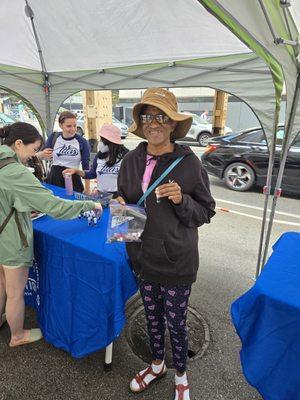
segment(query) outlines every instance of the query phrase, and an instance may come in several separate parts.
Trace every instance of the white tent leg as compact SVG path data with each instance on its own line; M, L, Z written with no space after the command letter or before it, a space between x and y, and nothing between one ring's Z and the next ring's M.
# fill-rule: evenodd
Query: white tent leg
M105 370L110 370L112 365L112 358L113 346L113 342L106 347L105 352Z
M276 138L278 118L275 118L274 126L273 131L274 132L272 142L268 144L270 151L269 161L266 182L266 184L263 190L265 197L264 207L263 214L261 231L260 238L258 256L256 272L256 278L258 277L261 271L262 252L264 242L266 226L267 214L269 200L271 192L271 186L272 176L274 165L275 160L276 142Z
M300 94L300 71L297 77L297 81L289 120L287 126L286 134L285 134L282 152L282 156L276 183L275 189L268 227L265 243L264 252L260 271L265 264L267 256L269 245L270 238L275 212L278 197L280 197L281 193L281 186L283 175L285 165L288 153L291 143L290 139L293 125Z

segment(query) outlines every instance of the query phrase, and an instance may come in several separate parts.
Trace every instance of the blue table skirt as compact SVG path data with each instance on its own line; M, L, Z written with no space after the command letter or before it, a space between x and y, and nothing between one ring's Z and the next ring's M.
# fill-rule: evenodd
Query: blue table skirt
M231 309L233 322L242 343L240 356L244 374L249 383L257 389L265 400L300 400L300 233L289 232L282 235L273 247L273 253L259 278L251 289L233 303Z
M26 303L36 308L40 325L46 340L55 346L70 352L73 357L81 357L105 347L119 336L125 322L125 303L137 290L136 280L129 266L124 244L118 243L106 244L106 230L108 219L108 209L105 209L102 218L96 227L89 227L85 219L77 219L66 221L59 221L47 216L34 221L34 243L36 262L30 273L25 295ZM47 185L57 196L69 198L63 189Z

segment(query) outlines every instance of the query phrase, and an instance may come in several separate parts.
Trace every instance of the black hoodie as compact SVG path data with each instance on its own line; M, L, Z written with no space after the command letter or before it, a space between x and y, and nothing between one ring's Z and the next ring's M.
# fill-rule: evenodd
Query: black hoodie
M197 228L205 223L209 223L214 214L215 203L210 193L208 176L199 159L188 146L175 144L174 151L157 157L157 163L152 175L149 186L156 180L177 157L184 155L184 159L168 174L160 184L167 183L170 179L179 184L182 192L183 200L180 205L176 205L166 198L161 198L158 204L153 190L146 199L147 222L142 237L142 243L127 243L127 251L133 268L137 275L142 279L162 284L176 285L193 283L196 279L199 261L198 248L198 235ZM147 142L141 142L135 150L131 151L124 157L118 177L118 193L129 204L136 204L143 194L141 184L146 165L146 154Z

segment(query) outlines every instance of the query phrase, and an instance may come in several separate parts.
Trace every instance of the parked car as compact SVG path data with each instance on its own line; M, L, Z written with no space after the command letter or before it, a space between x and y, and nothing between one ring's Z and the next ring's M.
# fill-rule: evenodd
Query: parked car
M196 141L202 147L203 147L207 146L208 142L209 139L212 138L212 124L203 119L199 116L195 114L191 113L185 112L185 114L190 114L193 118L192 126L191 127L187 134L184 138L180 139L180 141ZM225 127L224 130L225 134L231 133L232 129L228 127Z
M269 152L265 134L261 128L251 128L240 133L212 139L207 148L201 157L202 162L208 173L224 180L227 187L236 191L247 191L255 185L260 186L264 186L266 182L267 173L269 158ZM300 193L300 138L299 134L294 140L288 154L282 182L282 189L287 192ZM273 174L272 184L275 184L280 162L280 156L282 148L282 140L284 136L284 126L279 126L277 133L276 143L275 162Z
M121 138L124 139L127 137L128 133L128 126L120 121L116 118L113 115L112 119L112 123L120 128L121 132ZM85 125L84 116L85 115L81 114L77 116L77 132L80 136L84 136L85 132ZM54 128L54 132L62 131L61 130L59 126L58 119L55 120Z
M121 132L121 138L124 139L128 136L128 126L120 121L118 119L113 116L112 119L112 123L118 127L120 128Z
M0 127L4 127L3 126L12 124L17 121L15 120L11 117L4 113L1 113L0 111Z
M77 132L80 136L84 136L85 130L85 125L84 118L83 114L79 114L79 116L77 113Z

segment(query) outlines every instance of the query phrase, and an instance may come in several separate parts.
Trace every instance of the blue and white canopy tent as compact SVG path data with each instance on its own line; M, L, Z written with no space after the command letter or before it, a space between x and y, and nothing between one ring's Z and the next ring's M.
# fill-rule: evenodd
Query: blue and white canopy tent
M266 196L257 273L265 262L276 202L279 195L284 165L289 145L300 129L299 78L299 44L300 2L295 0L154 0L150 2L139 0L118 1L84 0L77 2L70 0L1 0L0 5L0 34L2 39L0 57L0 86L24 98L35 110L49 133L59 106L67 97L81 90L126 89L143 88L152 86L173 87L188 87L207 86L225 91L239 97L248 104L256 115L265 131L274 133L273 139L269 141L270 160L265 192ZM287 96L286 129L281 166L278 176L269 225L266 233L267 206L270 195L271 179L274 161L276 128L283 85L285 84Z

